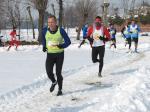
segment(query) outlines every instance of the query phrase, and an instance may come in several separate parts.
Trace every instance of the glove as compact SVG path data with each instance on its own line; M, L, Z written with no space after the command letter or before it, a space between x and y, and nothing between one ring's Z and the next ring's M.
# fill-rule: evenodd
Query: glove
M105 38L104 36L100 36L99 39L103 41L109 41L109 38Z
M131 30L130 33L133 33Z
M57 45L57 47L61 49L62 48L63 48L61 44Z
M104 40L105 39L104 36L100 36L99 38L100 40Z
M46 52L47 50L47 48L45 47L43 47L43 52Z

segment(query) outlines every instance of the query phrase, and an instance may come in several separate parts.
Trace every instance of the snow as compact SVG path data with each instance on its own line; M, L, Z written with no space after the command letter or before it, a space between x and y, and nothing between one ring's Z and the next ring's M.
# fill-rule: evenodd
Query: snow
M63 70L64 81L63 90L63 96L56 96L57 90L57 85L56 90L52 93L49 92L49 88L51 84L45 72L45 62L46 54L42 52L42 46L20 46L18 51L15 51L13 47L9 52L4 48L0 48L0 63L0 112L150 112L150 65L149 61L150 57L150 36L144 36L140 38L138 48L140 53L126 53L127 49L124 46L124 40L120 36L120 32L117 35L117 49L109 49L109 43L107 43L106 48L105 56L104 67L102 75L104 77L99 78L97 73L98 71L98 64L93 64L91 60L91 48L87 43L80 48L78 48L78 41L73 41L73 43L70 47L65 50L65 60ZM134 46L132 46L132 50L134 50Z

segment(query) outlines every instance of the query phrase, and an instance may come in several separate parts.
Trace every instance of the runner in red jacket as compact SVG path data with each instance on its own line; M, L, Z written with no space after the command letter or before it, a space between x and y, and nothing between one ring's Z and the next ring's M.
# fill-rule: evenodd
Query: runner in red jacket
M10 37L11 35L11 41L10 39L8 50L7 48L8 52L10 48L14 45L16 46L16 51L19 44L19 42L16 37L17 33L16 35L16 29L14 27L12 32L11 30Z
M102 72L103 64L103 60L105 52L105 42L110 40L110 36L109 32L105 26L103 26L101 17L99 16L98 15L95 19L94 24L93 22L93 26L91 26L88 28L87 37L87 38L90 42L92 49L92 59L93 63L94 63L98 62L99 64L99 69L98 76L101 77L102 77L101 72ZM98 57L99 55L99 59Z

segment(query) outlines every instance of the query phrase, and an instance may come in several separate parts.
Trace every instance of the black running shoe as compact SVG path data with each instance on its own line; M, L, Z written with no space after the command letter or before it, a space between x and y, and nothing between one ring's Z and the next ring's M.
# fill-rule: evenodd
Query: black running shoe
M102 77L101 73L98 73L98 76L101 77Z
M52 84L50 88L50 92L53 92L57 83L57 81L56 81L53 83Z
M57 94L57 96L58 96L62 95L62 91L60 89Z

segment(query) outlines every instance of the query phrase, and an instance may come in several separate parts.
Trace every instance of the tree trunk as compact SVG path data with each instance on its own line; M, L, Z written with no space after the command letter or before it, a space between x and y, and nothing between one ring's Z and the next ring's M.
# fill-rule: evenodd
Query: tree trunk
M52 6L52 8L54 16L55 16L55 11L54 4L50 5Z
M80 33L82 28L81 23L78 28L77 37L77 38L75 39L80 40Z
M19 36L19 40L20 40L21 28L21 21L19 19L18 23L19 21L18 25L19 33L18 32Z
M32 27L33 37L34 40L35 38L35 32L34 27L33 16L32 18L30 7L27 8L30 19Z
M38 22L39 20L38 24L39 22L38 26L38 30L39 34L38 39L40 45L42 42L42 32L44 21L44 12L46 11L42 10L39 10L39 18Z
M63 22L63 1L61 0L59 0L59 26L62 27L62 22L63 24L62 20Z

